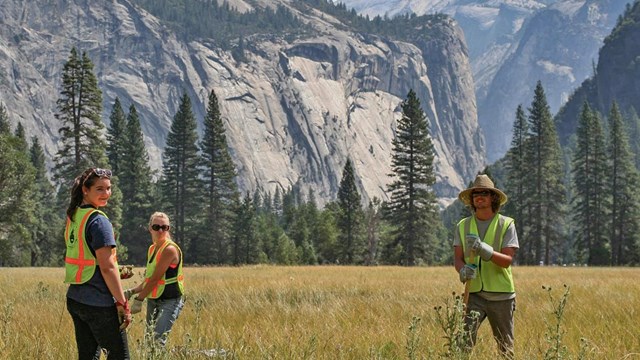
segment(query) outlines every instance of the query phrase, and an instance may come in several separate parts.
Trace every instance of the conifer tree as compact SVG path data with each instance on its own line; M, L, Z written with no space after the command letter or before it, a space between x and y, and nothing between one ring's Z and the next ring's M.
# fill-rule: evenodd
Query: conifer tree
M129 259L134 263L141 264L146 260L146 251L148 242L143 240L148 238L148 220L152 212L152 178L150 165L138 114L135 105L131 103L122 136L124 141L120 144L121 149L113 152L120 152L119 178L120 188L125 201L123 208L123 221L120 239L128 250Z
M339 253L339 259L341 263L346 264L362 263L365 252L363 232L363 225L364 217L361 202L361 197L356 186L353 166L350 158L347 158L344 168L338 192L338 202L340 209L338 216L337 223L339 231L338 242L340 248Z
M529 109L528 123L529 133L528 137L526 162L531 166L527 181L524 185L525 196L529 199L529 209L527 239L520 245L529 248L525 241L532 241L533 258L530 264L541 261L546 264L550 263L552 246L557 245L562 241L562 236L564 209L566 195L563 181L562 160L562 155L555 127L541 82L538 81L534 93L534 98Z
M525 192L526 183L530 169L527 159L526 153L528 144L528 125L526 116L521 104L516 109L516 118L514 122L511 146L506 155L506 163L507 177L505 187L506 194L509 194L509 201L506 205L504 211L514 218L517 223L519 239L526 239L527 223L526 223L528 204L529 199ZM532 241L522 243L518 252L518 259L524 263L531 263L533 260Z
M630 150L628 136L618 105L614 101L609 114L609 137L608 146L609 170L608 183L611 196L611 214L609 238L611 243L611 258L610 265L617 266L634 264L634 257L638 256L637 252L640 229L640 198L636 189L640 180L640 176L633 162L633 155Z
M127 124L124 111L118 97L116 96L110 116L110 125L107 132L107 153L111 169L116 175L121 173L120 169L126 152L126 132L125 132Z
M31 262L32 239L30 226L33 222L33 212L36 205L33 199L34 193L34 182L35 172L29 160L28 151L24 152L24 139L6 132L6 128L0 135L0 182L0 266L29 266Z
M54 188L47 176L46 164L46 160L44 152L37 137L33 136L31 141L32 145L29 151L30 157L30 161L34 169L34 201L35 203L33 223L30 227L33 243L31 254L31 266L58 266L62 264L64 251L64 242L58 240L63 237L62 230L59 225L64 223L64 219L55 212L50 210L55 208Z
M603 133L599 117L595 111L585 101L581 112L576 132L577 141L572 164L572 169L575 197L573 201L574 210L573 215L573 222L576 226L575 230L577 253L580 259L585 259L588 265L602 265L609 262L609 257L604 254L607 243L605 220L607 216L605 212L605 203L608 192L605 180L609 178L606 174L606 164Z
M389 184L388 189L390 196L388 207L387 217L394 226L393 240L388 247L400 249L400 258L396 260L401 264L411 266L416 265L418 261L431 262L433 255L431 251L432 245L436 243L436 229L439 225L439 220L436 203L436 198L431 188L435 182L435 177L433 165L434 157L433 145L429 135L427 120L415 92L411 89L402 105L402 117L398 122L396 136L393 140L392 168L394 180Z
M212 89L209 95L207 111L204 121L204 129L203 138L200 144L203 167L202 173L205 197L204 202L206 216L203 223L203 230L198 243L192 244L195 251L199 256L198 262L212 262L218 264L224 263L227 259L233 236L233 229L236 215L234 210L239 209L247 210L239 206L239 195L236 183L236 170L229 153L225 131L216 94ZM238 248L239 244L234 244L233 248ZM237 235L234 239L241 239Z
M196 222L200 211L199 205L202 200L200 195L201 185L198 150L197 143L198 139L196 119L193 113L190 97L185 93L181 98L179 108L174 117L167 138L163 161L163 170L162 189L164 201L163 205L167 207L167 211L172 220L173 237L176 242L180 243L185 253L190 252L191 239L196 238Z
M245 197L240 204L236 212L234 232L230 235L235 237L232 242L231 254L233 265L248 264L254 264L259 262L260 258L260 243L256 231L256 213L251 196L248 191Z
M381 209L382 204L379 198L375 197L369 202L367 209L365 210L364 217L366 233L366 254L364 260L364 265L375 265L378 263L379 255L379 246L381 235L382 222Z
M11 128L10 126L8 114L6 108L3 103L0 103L0 135L9 135L11 132Z
M63 66L62 77L62 89L57 104L57 110L55 117L63 124L59 130L61 143L55 161L56 165L54 172L56 180L62 184L61 190L65 198L69 192L71 180L88 167L106 167L108 160L106 154L106 144L103 133L104 125L101 119L102 105L102 95L93 72L93 64L86 54L78 55L76 48L72 48L68 60Z

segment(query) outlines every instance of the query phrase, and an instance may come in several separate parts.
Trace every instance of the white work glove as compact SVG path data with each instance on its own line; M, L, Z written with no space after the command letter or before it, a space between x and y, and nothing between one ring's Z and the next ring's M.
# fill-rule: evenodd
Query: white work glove
M130 300L131 297L135 294L133 289L127 289L123 291L125 292L124 293L125 299Z
M459 273L461 282L464 283L467 281L475 278L477 270L475 265L471 264L466 264L460 269Z
M473 234L467 234L465 238L466 242L466 246L472 251L479 255L483 261L489 261L493 255L493 247L481 241L477 235Z
M133 303L131 307L131 313L134 314L141 312L143 303L144 300L139 300L137 297L133 299Z

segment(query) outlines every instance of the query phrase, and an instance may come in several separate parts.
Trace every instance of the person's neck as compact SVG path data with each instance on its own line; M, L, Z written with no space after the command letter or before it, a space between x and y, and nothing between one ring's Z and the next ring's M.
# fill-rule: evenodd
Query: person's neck
M495 214L492 209L479 209L475 214L476 218L479 220L484 221L492 219L495 215Z

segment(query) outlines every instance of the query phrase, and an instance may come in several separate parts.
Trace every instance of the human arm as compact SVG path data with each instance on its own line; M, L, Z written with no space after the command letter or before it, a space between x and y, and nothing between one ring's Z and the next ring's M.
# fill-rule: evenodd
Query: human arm
M140 301L144 300L162 278L171 264L177 264L180 260L178 251L176 247L170 245L165 247L160 257L155 269L149 280L138 285L133 291L138 295L134 298Z
M122 324L121 329L124 331L131 321L131 314L128 306L128 302L124 294L120 280L120 275L119 270L116 264L115 255L115 248L109 246L105 246L95 250L97 260L101 274L110 292L116 301L119 314L122 318Z

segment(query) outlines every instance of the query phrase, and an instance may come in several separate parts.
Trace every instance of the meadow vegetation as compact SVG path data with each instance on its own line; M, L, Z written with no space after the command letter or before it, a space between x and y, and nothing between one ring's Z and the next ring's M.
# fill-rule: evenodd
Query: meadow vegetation
M439 316L456 313L456 305L463 290L453 267L356 267L334 266L284 267L277 266L187 268L186 305L169 338L166 352L159 351L145 339L143 314L136 315L128 333L132 359L423 359L457 358L463 355L448 352L451 342ZM638 331L640 288L636 282L640 272L637 268L535 267L514 267L514 275L518 292L516 314L516 352L519 359L640 359L640 339ZM62 268L1 268L0 273L0 359L72 359L77 357L72 322L66 310ZM479 343L468 358L483 359L498 358L488 323L484 323L479 333ZM133 278L124 281L128 287L142 278L142 269L137 268Z

